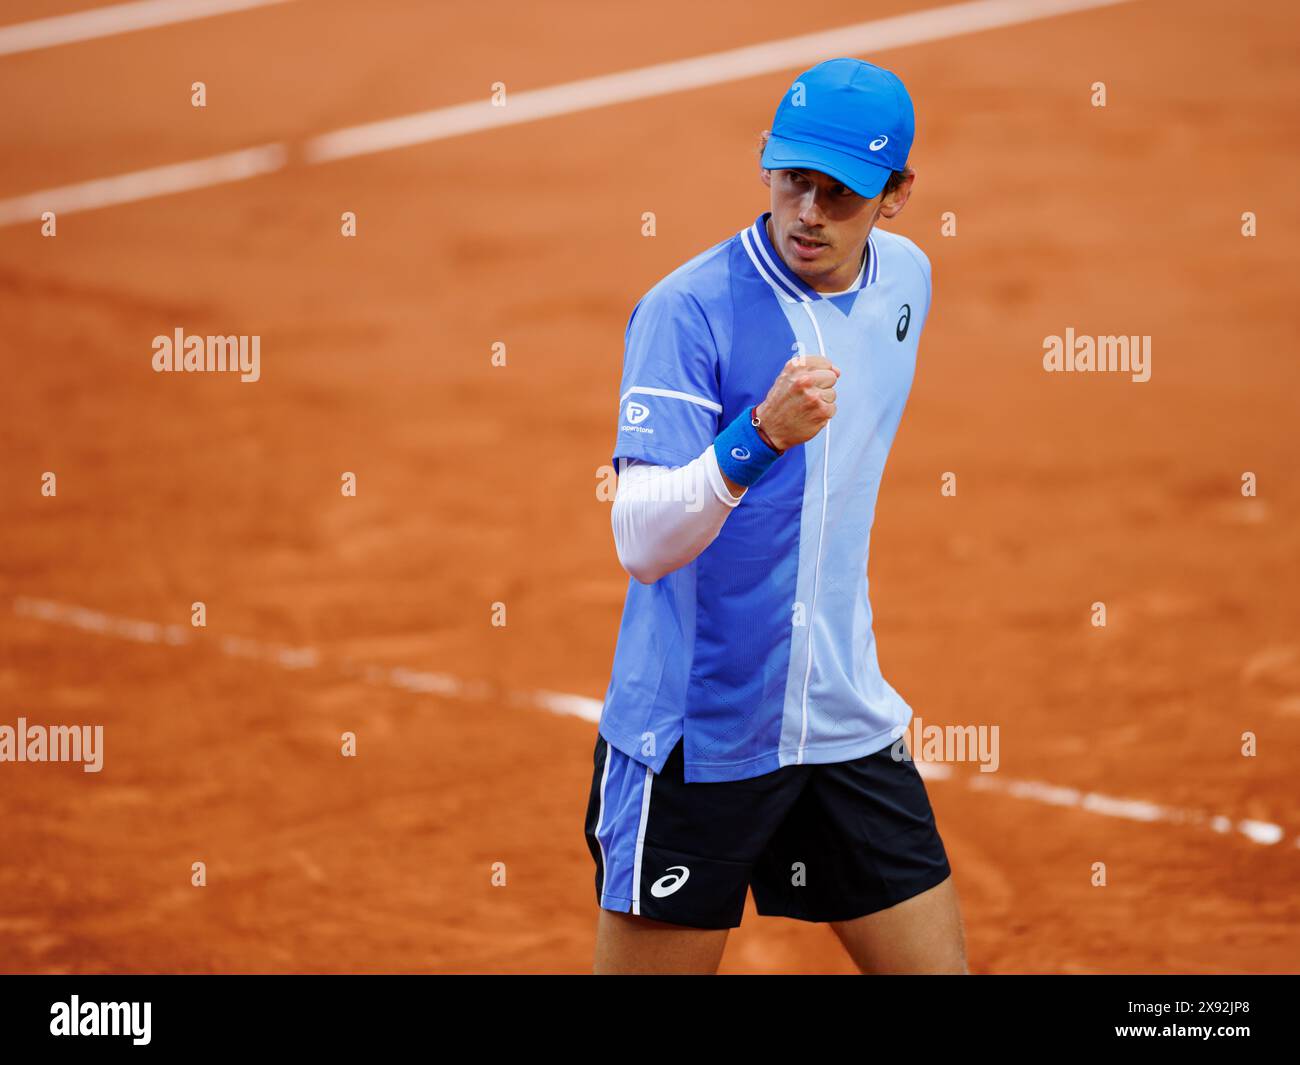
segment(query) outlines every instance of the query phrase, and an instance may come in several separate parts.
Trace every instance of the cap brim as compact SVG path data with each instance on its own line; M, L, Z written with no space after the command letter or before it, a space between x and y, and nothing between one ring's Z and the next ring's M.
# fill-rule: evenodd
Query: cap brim
M824 173L842 183L858 194L869 199L880 194L892 172L891 168L872 163L852 155L819 145L769 136L760 161L764 169L808 169Z

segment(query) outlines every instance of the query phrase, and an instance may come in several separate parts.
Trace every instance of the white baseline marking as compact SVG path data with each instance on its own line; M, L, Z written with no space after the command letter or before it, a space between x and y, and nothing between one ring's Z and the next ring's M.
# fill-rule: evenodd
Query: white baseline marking
M0 56L37 50L72 43L288 2L290 0L140 0L20 23L0 26Z
M1236 820L1195 810L1164 806L1144 800L1126 799L1033 781L1010 780L976 772L965 778L970 788L1057 806L1075 808L1100 815L1151 823L1159 822L1207 828L1223 836L1235 831L1258 844L1271 846L1284 840L1285 830L1278 824L1250 819ZM465 699L491 699L499 696L490 685L480 681L466 682L447 674L360 664L344 658L330 663L318 649L266 643L235 636L211 637L222 654L233 657L249 658L293 672L330 665L346 676L410 692ZM180 646L198 642L187 628L114 616L85 607L39 598L17 597L12 604L16 615L143 643ZM603 704L599 699L544 690L504 692L508 704L599 722ZM943 763L916 761L917 770L929 780L955 780L951 767ZM1300 835L1294 842L1300 849Z
M37 218L46 211L64 214L132 202L195 189L245 180L281 169L287 160L287 148L282 144L270 144L201 159L43 191L0 202L0 226Z
M1033 781L998 779L991 775L975 773L967 781L973 790L991 791L1044 804L1076 808L1101 815L1148 823L1160 822L1205 827L1220 834L1227 834L1235 830L1257 843L1268 845L1280 842L1285 834L1283 828L1277 824L1250 819L1234 821L1227 817L1184 808L1169 807L1143 800L1126 799Z
M16 615L146 644L181 646L200 643L215 647L224 656L253 660L289 671L332 667L346 677L356 677L362 681L418 694L431 694L464 699L486 699L498 696L492 686L482 681L465 681L448 674L401 667L384 667L356 662L347 658L329 659L317 648L309 646L295 647L232 635L197 638L197 630L176 624L162 624L121 617L80 606L41 598L17 597L12 606ZM596 723L603 709L601 700L569 694L539 690L507 692L503 697L512 705L543 709L556 714L576 716Z
M836 29L507 95L506 107L492 107L489 98L329 132L309 139L303 146L304 161L314 164L391 150L485 130L644 99L786 70L836 55L864 53L928 42L1131 1L1127 0L974 0L918 12L860 23ZM123 204L241 179L226 175L217 164L228 156L120 175L113 178L61 187L0 202L0 226L36 219L56 199L64 203L64 212ZM185 168L184 178L161 188L155 179L158 171ZM95 193L107 181L114 186L111 200Z
M304 153L309 162L323 162L410 146L475 132L730 82L814 63L836 55L865 53L922 43L1064 14L1080 10L1117 5L1131 0L976 0L760 44L507 95L506 106L496 107L487 99L393 119L353 126L308 140Z

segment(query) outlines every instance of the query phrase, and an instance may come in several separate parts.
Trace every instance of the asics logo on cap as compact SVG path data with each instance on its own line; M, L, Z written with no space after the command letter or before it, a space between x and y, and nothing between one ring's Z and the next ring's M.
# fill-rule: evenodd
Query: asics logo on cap
M854 58L842 57L825 61L800 74L796 84L804 87L807 97L799 101L791 90L780 101L761 159L763 168L802 167L831 174L861 196L879 195L892 170L902 169L910 152L916 128L912 102L901 80L892 72Z
M689 878L690 872L688 868L684 866L669 867L667 874L656 881L651 886L651 894L657 898L666 897L676 892ZM680 875L676 874L676 870L680 870Z
M748 461L751 457L751 453L747 448L737 446L731 449L731 456L739 461Z
M633 401L629 401L626 407L626 420L631 424L635 425L640 423L646 419L650 413L649 408L643 404Z

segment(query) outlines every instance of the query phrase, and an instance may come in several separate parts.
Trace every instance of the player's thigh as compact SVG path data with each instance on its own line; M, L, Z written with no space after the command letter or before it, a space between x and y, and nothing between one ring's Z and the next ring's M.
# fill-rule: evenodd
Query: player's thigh
M716 972L726 944L729 929L703 929L674 925L601 908L598 918L594 970L596 975L664 974L708 975Z
M964 937L957 894L950 876L939 884L890 907L852 920L830 923L833 929L860 971L871 974L963 974L967 972Z

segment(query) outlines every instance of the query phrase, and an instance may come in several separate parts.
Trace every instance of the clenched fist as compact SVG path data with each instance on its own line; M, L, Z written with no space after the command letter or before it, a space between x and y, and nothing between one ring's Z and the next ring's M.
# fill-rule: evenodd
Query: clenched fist
M784 451L793 446L804 443L816 435L836 412L836 395L834 386L841 372L822 355L797 355L790 359L772 385L765 399L755 408L754 415L759 420L759 432L775 450Z

